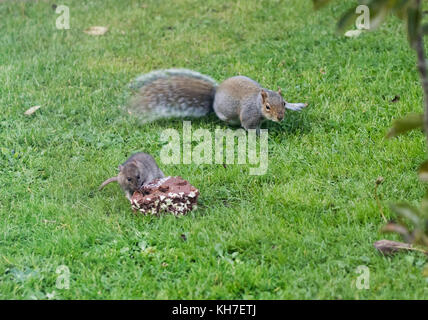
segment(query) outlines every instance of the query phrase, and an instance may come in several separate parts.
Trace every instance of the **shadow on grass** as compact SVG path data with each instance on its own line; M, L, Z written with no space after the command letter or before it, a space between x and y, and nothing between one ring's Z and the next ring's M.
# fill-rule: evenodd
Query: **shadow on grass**
M191 121L192 127L192 131L202 127L205 128L208 126L213 130L217 128L224 129L229 129L236 130L242 127L238 125L230 125L225 122L218 119L214 112L204 117L196 118L189 117L177 118L172 118L158 119L151 122L143 123L139 117L132 117L135 124L140 130L147 126L152 126L163 127L163 129L172 128L181 128L184 121ZM311 131L311 118L303 113L289 112L281 123L277 123L270 121L263 122L261 128L269 130L269 134L275 136L285 135L306 134Z

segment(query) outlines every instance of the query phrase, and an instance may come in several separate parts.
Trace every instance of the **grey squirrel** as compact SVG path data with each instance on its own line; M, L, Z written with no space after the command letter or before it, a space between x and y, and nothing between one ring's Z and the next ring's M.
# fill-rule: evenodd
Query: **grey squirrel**
M265 119L277 122L282 121L286 109L299 111L308 105L304 103L290 103L284 100L280 89L274 91L263 88L259 83L245 76L236 76L227 79L219 85L211 78L194 71L185 69L170 69L154 71L140 76L129 86L136 92L129 104L128 112L139 116L148 121L160 118L193 116L198 117L206 115L214 110L219 119L231 124L239 124L246 129L255 129L259 131L261 123Z
M131 156L121 165L119 165L119 174L115 177L110 178L103 182L99 188L99 190L103 189L108 184L112 182L118 182L125 194L130 201L134 191L139 190L144 185L155 179L164 178L164 174L158 166L154 158L150 155L142 151Z

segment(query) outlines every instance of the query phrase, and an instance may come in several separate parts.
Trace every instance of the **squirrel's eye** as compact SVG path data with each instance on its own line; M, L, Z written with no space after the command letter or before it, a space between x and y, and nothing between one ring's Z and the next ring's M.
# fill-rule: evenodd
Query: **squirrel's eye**
M283 104L284 108L286 104L284 101Z
M266 107L266 110L270 110L270 106L268 105L264 106Z
M138 181L140 178L139 174L137 177Z
M128 181L130 182L132 179L131 178L127 178Z

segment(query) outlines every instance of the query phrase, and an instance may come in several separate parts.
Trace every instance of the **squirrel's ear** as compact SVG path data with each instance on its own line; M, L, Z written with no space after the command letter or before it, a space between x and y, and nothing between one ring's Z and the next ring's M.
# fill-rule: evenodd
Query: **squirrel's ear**
M122 171L123 167L123 165L119 165L118 167L119 171Z
M282 96L282 92L280 87L278 87L278 93L281 97Z
M266 91L262 89L261 92L262 99L262 103L265 103L267 99L267 95Z

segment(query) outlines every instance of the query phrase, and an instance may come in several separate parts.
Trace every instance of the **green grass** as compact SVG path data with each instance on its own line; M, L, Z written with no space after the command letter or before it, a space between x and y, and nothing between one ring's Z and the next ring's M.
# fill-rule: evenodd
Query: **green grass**
M373 242L382 238L399 239L379 232L383 223L373 195L374 180L380 175L386 179L378 190L388 218L395 217L388 209L389 204L404 199L416 205L425 192L414 171L424 159L425 139L418 131L391 141L383 138L393 119L421 110L422 99L413 52L409 49L402 23L393 17L378 31L352 39L337 36L333 30L337 17L356 2L336 3L318 12L313 11L310 1L173 1L101 1L62 1L70 7L71 30L56 30L52 1L0 2L0 291L0 299L46 298L67 299L140 299L409 299L426 297L427 283L421 273L426 257L417 253L383 257L373 249ZM182 129L182 120L164 121L143 125L119 109L126 84L137 75L157 68L183 67L200 71L220 81L237 74L248 76L271 88L282 87L288 101L309 101L310 107L301 113L288 113L281 124L269 123L269 167L266 176L249 176L246 165L160 165L167 175L182 175L201 190L200 208L182 219L168 216L158 218L133 215L128 203L117 185L111 185L101 192L95 191L100 183L116 173L116 167L135 151L147 151L158 160L161 147L160 134L164 128ZM359 264L370 268L370 290L358 290L355 286ZM56 289L56 268L65 264L70 270L70 289ZM192 122L194 128L228 128L224 123L212 116ZM82 31L93 25L109 26L108 33L100 37L89 36ZM28 118L22 113L35 104L42 108ZM396 104L390 102L396 94L401 98Z

